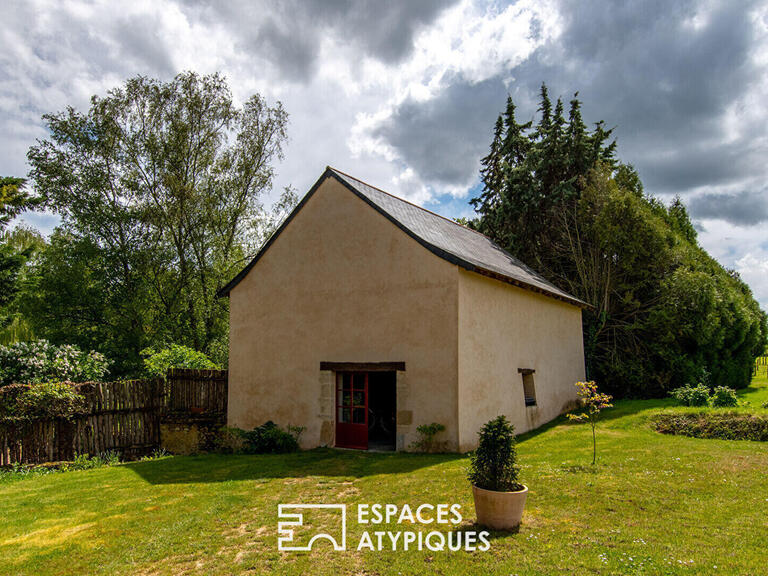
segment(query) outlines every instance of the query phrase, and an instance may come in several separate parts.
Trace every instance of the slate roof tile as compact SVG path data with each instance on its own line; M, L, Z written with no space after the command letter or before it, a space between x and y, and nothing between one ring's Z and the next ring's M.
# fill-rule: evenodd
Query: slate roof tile
M359 180L335 169L328 167L324 174L281 226L265 244L253 260L228 284L220 290L220 295L226 295L247 273L291 219L326 178L332 176L424 246L439 256L468 270L488 276L568 302L581 307L587 307L585 303L557 287L526 265L508 253L484 235Z

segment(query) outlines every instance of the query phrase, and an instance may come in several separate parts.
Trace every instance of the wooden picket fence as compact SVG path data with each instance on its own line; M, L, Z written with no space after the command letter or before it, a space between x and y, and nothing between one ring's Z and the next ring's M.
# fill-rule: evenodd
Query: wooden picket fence
M153 379L77 384L76 388L85 398L84 414L70 420L61 418L28 422L17 425L6 425L0 428L0 465L19 463L27 464L71 460L77 454L97 455L114 450L128 457L149 453L160 445L160 425L164 417L172 415L176 422L184 414L225 419L227 406L227 371L175 369L168 372L167 379Z
M169 390L169 396L167 400L167 410L174 412L184 412L189 411L203 413L226 414L227 406L227 372L218 370L203 370L171 369L168 374Z

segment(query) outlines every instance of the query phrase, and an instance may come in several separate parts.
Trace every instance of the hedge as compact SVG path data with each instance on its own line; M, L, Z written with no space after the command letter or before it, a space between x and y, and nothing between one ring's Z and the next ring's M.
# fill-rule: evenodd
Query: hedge
M768 416L734 412L690 412L688 413L664 413L654 416L653 421L654 428L659 432L666 434L683 435L697 438L735 440L768 441Z

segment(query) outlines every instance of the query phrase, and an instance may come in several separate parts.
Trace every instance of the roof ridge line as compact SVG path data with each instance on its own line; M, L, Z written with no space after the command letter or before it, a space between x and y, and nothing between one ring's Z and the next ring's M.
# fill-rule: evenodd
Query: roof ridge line
M591 306L561 289L496 244L484 234L369 184L330 166L326 166L326 170L266 241L246 266L229 282L217 291L217 297L229 296L232 289L247 275L257 262L324 182L331 177L364 201L424 247L439 257L462 268L535 292L563 301L582 308ZM474 232L485 244L504 255L507 261L500 264L483 260L483 254L457 252L451 243L436 243L434 239L429 239L402 221L386 208L374 201L366 188L400 203L417 208L419 213L444 220L457 226L456 233L460 230ZM512 265L513 271L505 270L506 265ZM518 275L520 271L527 273L528 277Z
M515 264L540 277L547 283L556 288L556 286L518 258L514 256L488 236L472 228L463 225L452 219L448 218L389 192L333 167L327 164L326 169L327 170L360 183L388 196L412 206L434 216L436 216L454 225L478 235L482 238L488 241L495 247L503 251L505 255L513 260Z
M391 193L370 184L356 177L346 173L327 164L326 170L336 174L338 176L344 177L369 187L381 193L394 199L414 207L426 213L442 219L460 228L474 233L490 243L495 248L502 251L513 263L536 277L545 284L559 291L563 291L531 267L511 254L492 239L486 235L476 230L460 224L454 220L448 218ZM440 248L460 258L462 257L447 249Z
M486 235L478 231L463 225L450 218L444 216L418 205L406 199L388 192L382 189L372 185L353 176L331 166L327 166L326 168L343 176L349 178L376 190L386 195L396 199L449 222L464 229L472 232L492 242L494 241Z

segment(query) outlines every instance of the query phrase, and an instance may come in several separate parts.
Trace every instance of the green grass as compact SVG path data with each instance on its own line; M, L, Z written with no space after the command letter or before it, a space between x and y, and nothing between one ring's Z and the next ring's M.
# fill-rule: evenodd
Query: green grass
M473 518L471 491L465 479L466 457L454 455L375 454L319 450L284 456L221 456L172 457L105 468L3 481L0 486L0 574L305 574L309 575L376 574L754 574L764 572L768 534L768 444L695 439L654 433L648 418L660 410L675 410L669 400L620 402L608 412L598 431L598 467L592 469L589 427L559 422L522 437L518 448L524 481L531 488L523 525L518 534L494 534L489 552L334 552L322 544L310 553L279 553L276 544L277 504L298 502L419 504L444 502L461 504L467 529ZM768 399L768 381L759 379L740 398L756 407ZM352 519L348 541L355 545L362 531Z
M762 369L758 376L754 378L750 387L738 392L740 398L752 408L762 408L768 401L768 370L764 371Z

